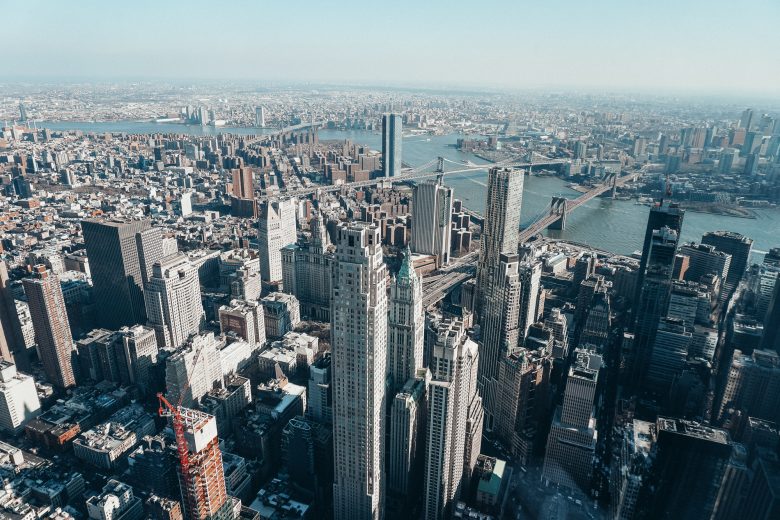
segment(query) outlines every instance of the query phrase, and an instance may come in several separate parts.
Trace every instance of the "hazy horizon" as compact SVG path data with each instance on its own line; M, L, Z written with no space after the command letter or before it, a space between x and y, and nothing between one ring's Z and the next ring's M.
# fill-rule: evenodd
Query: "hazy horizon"
M98 2L56 3L33 0L2 5L6 38L16 44L5 60L6 81L49 81L218 81L378 87L517 90L543 89L656 93L662 95L701 93L739 97L777 97L780 72L773 64L778 47L773 30L780 17L780 2L761 0L751 2L750 9L736 9L724 0L677 2L661 0L649 6L610 0L591 2L485 2L481 5L459 2L398 2L373 10L358 2L342 1L335 5L306 5L292 10L276 4L138 1L128 5Z

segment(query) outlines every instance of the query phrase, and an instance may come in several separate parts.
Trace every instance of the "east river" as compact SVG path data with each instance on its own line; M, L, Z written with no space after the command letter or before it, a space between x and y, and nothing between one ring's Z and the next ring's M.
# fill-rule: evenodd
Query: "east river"
M547 231L548 236L588 244L596 248L627 255L641 248L649 208L632 200L625 201L595 198L568 215L565 231ZM687 211L681 236L684 241L699 241L704 232L719 230L727 230L741 233L754 239L755 262L771 247L780 247L780 209L754 209L755 219L692 212ZM248 135L273 132L273 129L243 128L218 128L166 123L124 122L99 123L59 122L42 122L37 125L55 130L80 130L86 132L167 133L178 133L194 135L213 135L226 132ZM439 156L458 162L467 159L476 163L484 162L469 153L462 153L454 147L459 135L451 134L440 136L410 136L403 139L403 161L412 166L424 164ZM578 196L578 192L567 188L566 183L558 177L525 177L524 193L521 212L523 226L529 224L546 209L553 195ZM487 170L445 176L445 183L454 189L456 197L462 200L471 209L484 213ZM348 140L381 150L381 135L367 131L319 130L320 140ZM457 169L455 165L445 163L445 168Z

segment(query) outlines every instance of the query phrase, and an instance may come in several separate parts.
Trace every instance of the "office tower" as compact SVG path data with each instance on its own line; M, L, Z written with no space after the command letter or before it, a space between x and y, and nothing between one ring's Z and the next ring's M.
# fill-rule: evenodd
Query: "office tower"
M763 323L764 325L762 341L762 348L766 350L774 350L780 353L780 277L776 281L772 297L767 307Z
M582 345L588 344L601 349L606 349L611 326L611 306L609 296L607 291L602 289L595 292L591 301L587 316L579 338L579 344Z
M59 279L42 265L36 265L33 270L35 277L24 279L23 284L27 298L39 354L46 374L50 382L61 389L66 389L76 384L72 363L74 347L66 312L65 303Z
M678 376L684 367L692 341L692 334L683 321L675 318L662 318L659 322L651 352L651 356L644 383L644 388L659 396L667 396L674 379Z
M314 507L308 510L312 518L322 518L331 505L328 496L331 492L333 476L332 456L333 452L332 433L329 428L317 422L301 416L296 416L289 421L282 431L281 440L282 458L294 489L303 491L307 495L314 497ZM278 516L274 512L271 516Z
M389 304L387 349L388 348L388 364L387 368L390 379L390 393L394 394L404 386L409 379L414 378L417 369L423 367L423 347L425 318L422 303L422 284L412 265L411 251L406 249L400 269L391 286Z
M756 151L756 153L751 153L746 156L745 164L743 171L743 175L748 176L756 176L758 172L759 159L759 155Z
M747 108L742 112L739 123L738 128L743 128L747 130L750 130L753 120L754 112L752 108Z
M711 315L712 298L705 285L696 282L673 280L670 290L669 301L666 316L672 318L678 319L685 323L688 327L692 327L696 324L705 325L713 325Z
M755 314L758 319L763 319L766 315L770 307L775 290L777 281L780 279L780 263L774 259L780 255L780 248L772 248L759 266L757 271L752 277L752 289L755 295Z
M284 293L276 292L267 295L261 301L263 309L263 313L265 329L265 336L268 338L281 338L288 332L294 330L300 321L300 306L294 295Z
M224 305L219 308L218 312L220 325L220 329L223 334L234 334L238 337L248 342L253 349L261 349L265 344L266 338L263 306L259 302L255 301L232 300L229 305Z
M743 518L754 520L772 520L780 517L780 483L777 477L780 473L780 461L775 459L760 457L753 465L753 477L747 490L744 503L745 507L741 514Z
M654 494L642 507L648 518L679 518L692 519L733 518L733 516L720 516L724 510L733 506L734 497L729 494L737 480L743 477L736 470L745 451L740 445L731 443L728 433L724 430L713 428L694 421L659 416L656 423L656 451L653 463Z
M255 126L260 128L265 127L265 109L262 105L255 108Z
M254 199L254 190L253 173L250 168L243 166L232 170L232 192L235 197L242 199Z
M659 230L664 227L667 227L676 233L679 238L684 218L684 210L674 203L666 203L662 201L650 209L643 245L642 254L637 279L634 301L638 303L648 265L651 241L652 241L654 232Z
M744 141L740 150L740 157L748 157L753 154L755 150L761 146L761 140L762 136L757 132L752 131L748 131L745 135Z
M484 296L480 326L480 336L479 383L484 402L488 428L492 429L498 403L497 396L501 390L497 386L500 361L516 349L519 343L520 292L522 288L518 271L519 267L519 258L517 254L501 254L499 258L498 271L491 268L491 284ZM499 272L504 275L499 277Z
M617 448L612 457L612 469L610 476L611 499L610 504L610 520L633 520L641 509L641 505L637 507L643 488L647 484L652 462L652 452L655 439L655 423L634 419L621 429L617 436L616 442Z
M560 308L554 307L550 312L544 323L545 327L551 330L554 338L553 357L557 359L563 359L567 357L569 344L568 327L568 321L565 315L562 313Z
M587 143L584 141L576 141L574 144L574 159L584 159L587 155Z
M550 394L550 375L552 363L549 355L524 349L519 349L504 358L499 368L499 412L496 433L512 454L523 464L527 464L532 455L534 442L540 420L546 412Z
M413 189L411 248L413 252L421 254L432 255L436 257L438 267L449 263L451 244L451 227L453 200L453 190L442 183L443 179L439 178L435 181L429 181L416 184Z
M714 246L702 244L689 243L680 246L679 253L689 258L689 263L688 268L685 274L685 279L690 281L699 282L703 276L710 274L716 274L723 281L725 281L730 268L731 260L731 255L718 250Z
M193 336L171 356L166 359L165 373L166 387L166 395L169 401L174 403L178 402L181 393L186 387L187 381L191 382L181 402L185 406L194 406L216 385L221 387L223 379L219 351L222 344L211 332Z
M204 520L233 520L233 503L227 493L222 459L215 417L200 411L184 408L179 408L183 420L188 460L188 473L180 472L180 485L185 518Z
M157 363L158 347L155 330L139 324L132 327L123 327L114 336L115 346L119 349L118 353L122 360L120 364L121 379L123 383L136 385L144 392L148 392L154 386L154 368Z
M445 321L440 325L432 354L432 379L429 387L424 482L424 498L423 511L425 520L449 519L452 507L467 485L467 479L473 470L480 447L469 446L469 442L481 438L481 425L476 424L469 435L469 419L481 406L476 388L476 376L479 354L477 345L466 335L463 323L459 321Z
M382 115L382 151L383 173L383 177L393 177L401 174L402 164L402 116L399 114L388 113Z
M93 292L100 325L112 329L146 322L146 316L143 293L145 277L151 272L152 265L162 258L162 239L159 230L152 231L150 220L125 221L105 220L84 220L81 224L94 288Z
M541 287L540 284L542 268L541 262L533 261L520 264L518 270L521 287L520 297L519 320L518 326L519 330L519 336L521 339L525 337L530 326L537 321L539 313L538 305Z
M652 239L643 255L648 257L647 265L639 297L636 304L633 348L634 352L631 367L633 384L639 385L644 378L651 356L652 349L659 320L666 315L671 285L671 278L678 239L678 234L667 226L653 232Z
M41 407L33 377L16 371L16 365L7 361L0 361L0 429L8 434L15 434L24 426L27 421L37 416L40 412Z
M719 173L724 174L729 174L733 167L736 154L732 151L724 151L721 155L719 162Z
M575 294L578 291L581 283L590 277L595 274L595 270L596 258L594 254L586 253L577 259L573 272L572 283L572 289Z
M338 230L336 257L334 265L331 307L333 415L334 433L334 515L336 519L383 518L385 493L384 470L387 359L387 321L388 309L386 283L387 273L383 258L379 227L355 223L340 226Z
M421 486L426 427L426 395L431 376L427 369L420 369L416 377L408 379L399 392L396 393L391 405L387 461L387 480L388 492L393 500L398 503L398 511L409 512L421 496L420 492Z
M587 493L590 489L597 434L594 412L594 402L599 371L603 362L601 356L592 351L578 348L575 352L576 359L569 370L562 405L556 409L548 438L542 477L546 481L572 489L578 489Z
M22 368L26 368L29 364L26 353L25 343L18 314L16 308L16 301L12 292L9 286L9 279L6 262L0 260L0 357L4 360L17 363Z
M149 325L155 329L160 347L177 347L184 343L190 335L198 333L205 322L205 315L201 301L201 293L197 267L183 254L168 257L154 264L152 276L146 286L145 297Z
M780 356L777 352L768 350L754 350L752 355L745 355L739 350L735 350L732 356L731 363L719 407L718 416L722 422L731 413L740 412L744 415L774 422L780 422Z
M334 256L333 247L329 242L328 235L325 224L325 220L320 212L314 212L310 223L311 235L310 240L290 245L281 249L282 260L283 284L284 291L293 294L299 301L302 315L308 318L326 322L330 321L331 268Z
M718 251L731 255L731 260L725 282L732 293L743 277L747 267L753 243L752 239L735 232L725 231L717 231L715 232L708 232L703 235L701 242L704 245L714 246Z
M332 399L331 376L331 354L328 351L309 368L309 377L307 391L307 408L306 413L308 418L324 424L330 424L332 421Z
M296 219L296 199L284 199L280 200L267 201L261 205L258 227L258 239L260 262L260 272L263 281L269 284L281 283L283 279L281 256L281 249L291 244L295 244L297 240Z

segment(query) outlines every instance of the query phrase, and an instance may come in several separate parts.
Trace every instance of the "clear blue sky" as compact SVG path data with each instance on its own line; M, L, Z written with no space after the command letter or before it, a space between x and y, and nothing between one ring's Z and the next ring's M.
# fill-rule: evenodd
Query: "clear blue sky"
M780 87L780 0L535 0L410 1L244 0L99 0L0 0L0 16L5 44L3 77L238 79L398 85L527 87L616 88L775 94Z

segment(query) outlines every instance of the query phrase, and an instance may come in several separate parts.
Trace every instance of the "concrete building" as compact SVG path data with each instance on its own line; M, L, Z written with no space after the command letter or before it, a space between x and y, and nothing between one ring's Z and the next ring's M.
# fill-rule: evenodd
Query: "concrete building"
M445 186L440 179L415 184L413 188L413 200L411 246L413 252L419 254L432 255L436 257L438 266L443 266L449 263L451 244L451 226L453 207L453 192L452 188Z
M556 409L548 438L544 462L542 477L547 482L587 493L590 489L597 437L594 404L598 374L603 362L601 356L592 351L577 348L575 361L570 369L564 393L563 404Z
M282 258L281 249L289 245L295 244L297 240L296 215L296 199L271 200L260 205L258 226L258 242L260 262L260 272L262 281L270 285L283 284Z
M149 325L155 330L160 347L177 347L185 342L189 336L200 331L205 321L205 315L201 301L201 294L198 270L186 255L182 254L166 258L154 264L152 276L146 286L145 297Z
M309 368L309 378L307 390L308 400L307 417L320 423L329 424L332 422L332 399L331 376L331 358L330 353L326 353Z
M521 340L527 335L529 327L539 319L542 309L539 308L539 301L541 289L541 280L542 266L541 262L534 261L520 263L518 270L521 289L520 296L519 309L518 335Z
M144 411L142 405L134 404L117 411L106 421L80 434L73 442L74 456L94 466L103 469L113 469L119 464L120 460L132 450L144 436L154 434L156 429L153 417Z
M725 282L729 286L732 291L743 277L747 269L748 263L752 248L753 240L738 233L727 231L706 232L702 237L701 244L715 247L715 249L726 254L731 255L731 259Z
M292 331L300 322L300 308L298 300L293 295L279 292L275 292L268 295L261 300L262 305L265 330L265 334L267 338L280 338L288 332Z
M14 434L24 427L27 421L37 416L40 412L41 407L34 380L31 376L16 372L16 365L7 361L0 361L0 429L7 433Z
M380 231L377 227L356 223L339 227L332 289L331 310L333 416L335 477L334 482L334 515L337 520L372 518L381 519L384 513L385 487L384 469L387 360L387 271L383 259Z
M63 389L71 387L76 384L72 363L74 352L74 346L71 334L63 295L58 277L41 265L34 267L35 277L24 279L23 284L28 303L40 356L47 376L51 383L58 387Z
M689 257L689 265L685 275L685 279L690 281L699 282L703 276L710 274L716 274L723 283L727 279L727 275L730 269L731 259L731 255L721 251L710 245L690 243L682 245L679 249L679 254Z
M319 321L328 322L330 309L331 276L334 246L330 245L324 219L320 213L316 212L313 216L311 222L311 240L285 246L281 251L282 259L283 283L284 291L292 294L299 300L302 316Z
M400 114L388 113L382 115L382 151L383 177L394 177L401 174L402 164L402 117Z
M774 422L780 422L780 355L774 351L757 349L753 351L752 355L747 355L738 350L733 353L727 378L718 409L718 416L722 422L732 413L741 412L747 416Z
M682 321L671 318L666 318L659 321L644 385L644 389L662 397L667 395L673 381L680 373L684 367L692 341L692 333Z
M224 305L220 307L218 311L221 334L233 334L247 342L254 348L262 348L266 341L265 319L264 314L263 305L256 301L232 300L229 305Z
M151 228L151 222L147 220L101 220L91 219L82 221L81 225L94 287L94 297L100 325L113 329L146 322L146 314L143 292L145 283L151 274L153 264L162 259L163 252L161 230Z
M467 336L462 321L445 321L440 325L433 351L432 378L429 387L424 483L423 517L427 519L447 519L452 514L454 505L464 491L474 469L480 449L480 444L482 432L481 415L481 401L477 388L477 376L479 352L478 345Z
M407 248L399 271L391 285L390 291L388 325L388 371L391 383L390 394L394 395L410 379L414 378L417 369L423 367L423 348L425 319L422 303L422 282L416 273L412 264L411 253Z
M611 491L610 520L632 520L641 509L638 505L643 487L649 478L652 464L652 454L655 441L655 423L635 419L622 427L616 442L617 446L613 455L610 481Z
M166 359L166 395L169 401L175 403L179 400L181 391L185 388L186 382L191 381L182 402L184 406L191 406L196 403L214 387L222 385L223 377L219 351L222 345L212 332L192 336L186 343ZM195 365L196 356L199 350L200 354Z
M132 487L126 484L110 478L99 495L93 495L86 501L88 517L93 520L141 520L144 516L143 502L139 497L134 496Z

